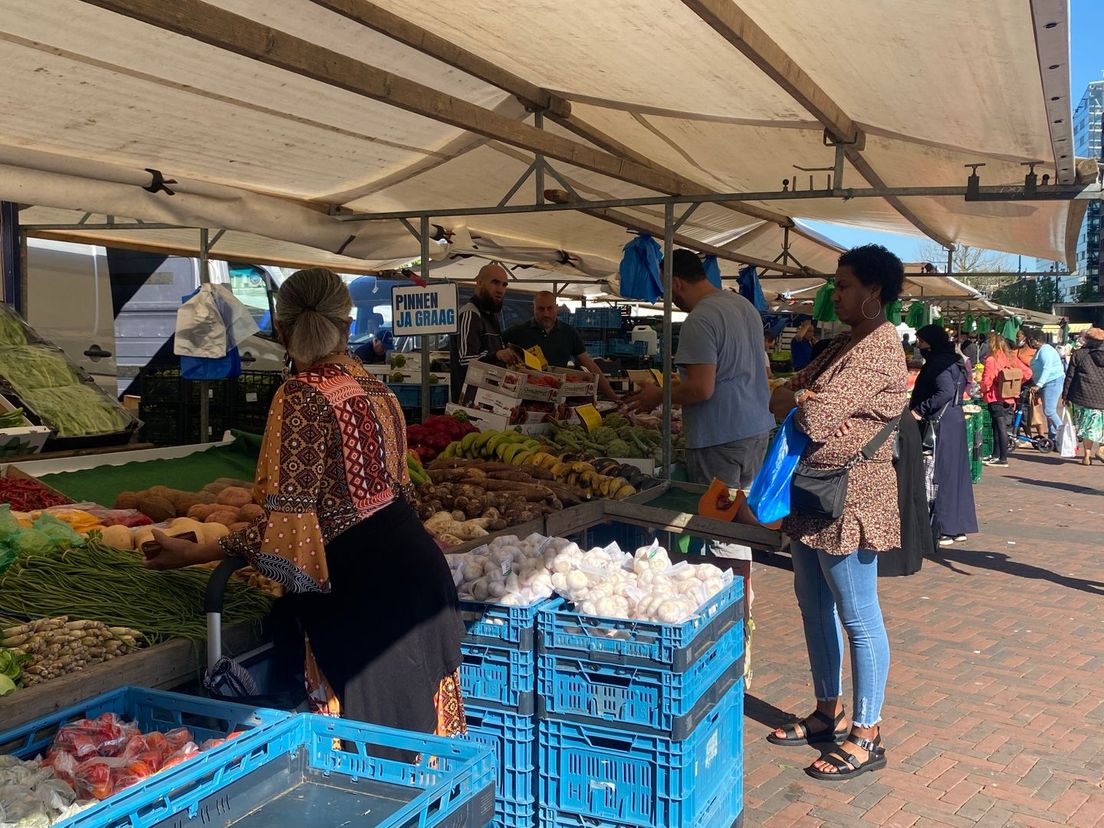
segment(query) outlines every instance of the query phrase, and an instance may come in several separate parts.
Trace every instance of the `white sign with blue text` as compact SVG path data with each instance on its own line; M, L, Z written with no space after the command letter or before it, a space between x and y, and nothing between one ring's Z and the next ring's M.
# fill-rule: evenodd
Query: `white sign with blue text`
M457 316L458 304L457 289L454 284L394 288L392 292L392 323L394 336L454 333L457 329Z

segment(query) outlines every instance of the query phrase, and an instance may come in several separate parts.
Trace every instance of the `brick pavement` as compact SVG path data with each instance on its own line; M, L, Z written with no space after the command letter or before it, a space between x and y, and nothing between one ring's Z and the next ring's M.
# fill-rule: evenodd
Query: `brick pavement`
M893 653L883 731L889 762L887 769L838 784L816 782L802 772L819 754L815 748L770 746L763 737L789 713L808 713L812 700L807 658L789 570L760 564L755 566L757 628L753 653L755 677L747 698L745 762L745 825L766 827L871 825L894 826L1104 826L1104 465L1092 467L1020 450L1007 469L987 469L975 492L982 535L940 551L914 577L882 579L879 586ZM850 709L849 666L845 664L844 696Z

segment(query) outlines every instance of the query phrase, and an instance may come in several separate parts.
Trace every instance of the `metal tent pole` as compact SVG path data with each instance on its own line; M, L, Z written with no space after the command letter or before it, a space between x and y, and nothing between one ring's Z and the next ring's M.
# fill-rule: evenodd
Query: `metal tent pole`
M671 385L672 367L672 293L673 271L674 215L674 205L669 202L664 207L663 287L663 411L662 478L670 479L671 474L672 448L672 389Z
M209 431L210 427L209 416L209 382L201 379L198 383L199 401L199 429L200 433L199 442L203 443L210 441ZM199 253L200 285L206 285L210 283L208 263L208 229L202 227L199 231L200 236Z
M19 313L26 316L24 289L24 255L19 220L19 205L9 201L0 201L0 262L3 272L3 299Z
M420 346L421 368L421 421L425 422L430 415L430 335L422 333ZM422 280L428 284L430 278L429 257L429 216L422 216L420 220L420 237L421 253L420 268Z

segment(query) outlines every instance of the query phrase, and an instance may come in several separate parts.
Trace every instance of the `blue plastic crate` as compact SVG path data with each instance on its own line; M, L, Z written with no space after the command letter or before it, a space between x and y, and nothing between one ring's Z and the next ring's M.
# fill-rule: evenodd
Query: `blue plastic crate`
M620 329L622 325L622 317L618 308L581 308L575 311L574 320L574 326L578 328L591 329Z
M197 743L239 732L245 734L226 744L248 744L259 738L270 728L289 719L289 713L259 707L135 687L124 687L54 713L0 734L0 753L31 759L47 752L60 726L82 719L93 719L104 714L113 713L138 726L143 733L186 727L191 731ZM166 778L175 771L171 768L140 784L124 790L81 812L79 817L58 823L63 826L98 826L105 823L113 808L137 793L153 779ZM181 768L193 762L202 763L214 750L204 753L176 767Z
M402 409L417 409L421 407L421 383L389 383L388 387L397 398ZM447 383L430 384L430 409L444 409L449 401L449 387Z
M605 356L607 348L606 343L601 341L588 341L584 343L587 353L592 357L596 357L600 358Z
M543 809L594 819L585 825L692 827L716 808L716 794L736 784L742 776L743 716L743 683L741 679L685 741L554 719L541 720L539 727L539 800Z
M133 788L105 813L82 812L65 824L80 828L208 828L235 825L309 826L320 828L352 824L374 828L417 826L424 828L475 828L486 825L494 816L494 759L489 750L475 743L401 731L329 717L302 714L279 723L259 733L260 738L234 740Z
M537 687L538 713L541 718L550 715L610 725L614 723L665 732L675 739L685 738L709 713L743 674L744 626L742 620L727 631L715 645L683 672L640 666L613 665L591 661L574 653L542 652L538 660Z
M464 698L485 706L493 706L523 715L531 715L535 709L535 653L508 646L501 646L464 640L461 645L462 660L460 670L461 687Z
M607 353L609 356L624 357L644 356L646 352L646 343L642 341L633 342L628 340L617 339L607 341Z
M594 661L653 665L682 672L704 654L732 627L743 619L743 579L735 578L731 584L709 600L693 618L678 624L587 616L572 610L566 604L542 610L538 615L539 650L573 651L583 653Z
M460 600L460 610L469 640L481 643L508 644L523 650L532 650L535 643L535 628L537 615L540 610L562 602L562 599L555 598L524 606L506 606L499 604Z
M692 824L692 828L739 828L742 824L743 800L742 779L734 779L731 785L724 786L713 795L702 814ZM560 812L550 808L540 807L538 817L537 828L624 828L625 823L614 822L576 814Z
M214 738L222 738L235 731L251 731L266 727L290 718L287 712L236 703L128 686L101 695L12 729L0 733L0 754L12 754L27 759L46 752L61 725L82 719L92 719L106 713L114 713L126 720L133 722L144 732L160 731L165 732L183 726L192 731L197 743Z
M519 804L535 805L536 787L536 721L533 716L521 716L508 712L465 703L465 712L468 730L467 738L491 749L496 757L498 772L496 791L496 800L500 802L507 800Z

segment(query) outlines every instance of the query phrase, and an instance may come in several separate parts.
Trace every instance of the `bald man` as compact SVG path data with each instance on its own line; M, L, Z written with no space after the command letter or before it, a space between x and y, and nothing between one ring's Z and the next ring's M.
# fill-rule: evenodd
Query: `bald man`
M451 395L454 402L459 400L468 366L472 361L481 361L500 366L514 365L519 361L519 355L504 345L499 318L508 282L508 274L503 266L492 263L481 267L476 279L475 294L471 300L460 308L458 315L458 331L450 337Z
M600 392L604 398L614 400L618 399L607 379L587 352L579 332L571 326L558 320L558 309L555 295L544 290L535 295L533 303L533 320L517 325L506 331L503 337L506 343L524 349L540 346L542 352L550 365L567 368L570 361L594 374L598 379Z

